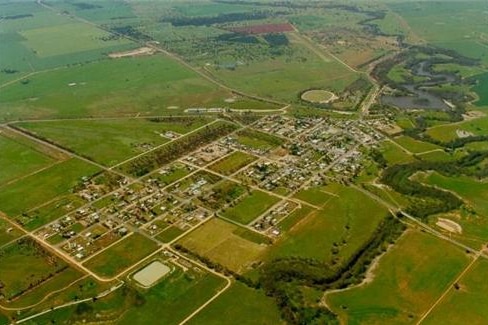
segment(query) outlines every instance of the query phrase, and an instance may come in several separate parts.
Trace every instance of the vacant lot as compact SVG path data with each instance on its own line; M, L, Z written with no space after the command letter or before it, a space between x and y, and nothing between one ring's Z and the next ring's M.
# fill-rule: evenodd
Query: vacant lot
M92 270L101 276L108 277L112 277L120 273L157 249L158 245L153 241L140 234L136 233L131 235L84 263L84 265Z
M51 158L36 150L14 140L0 135L0 167L0 186L5 183L13 180L19 177L33 172L48 165L54 161Z
M237 171L256 160L258 158L256 157L240 151L237 151L211 165L209 168L217 172L225 175L229 175Z
M11 217L15 216L47 202L59 196L69 194L72 188L80 182L82 177L90 176L96 173L100 169L78 159L73 158L62 162L40 172L22 179L12 184L3 187L0 193L0 209Z
M241 229L237 226L220 219L213 219L183 238L178 243L190 250L198 254L206 257L236 272L242 271L245 267L258 260L262 254L266 247L246 239L239 234Z
M436 238L428 234L415 231L409 231L381 259L377 268L374 272L374 278L372 282L363 286L328 295L327 300L332 309L346 322L356 324L377 324L378 322L391 324L408 323L415 321L432 305L468 263L469 259L463 251L445 241Z
M204 125L209 120L203 119L189 119L152 121L144 119L121 119L99 120L61 121L21 123L17 125L40 136L93 160L110 166L164 143L169 141L169 137L165 136L166 131L170 131L182 134L186 133Z
M189 324L209 324L220 325L228 324L229 320L237 324L246 325L253 325L257 324L264 325L269 325L282 324L283 322L280 317L280 314L272 298L266 296L262 291L251 289L239 282L236 282L225 292L192 319L190 320ZM248 313L252 309L252 318Z
M238 222L243 224L247 224L254 220L279 201L280 199L258 190L253 190L249 195L245 197L241 200L234 206L222 212L222 215L227 218Z
M477 261L469 271L462 278L458 284L460 289L451 288L449 293L444 298L439 305L437 305L423 322L425 324L484 324L488 318L488 310L486 307L488 303L488 297L486 293L488 290L488 284L486 280L486 275L488 272L488 263L484 258Z
M3 219L0 218L0 247L17 238L21 236L22 232L16 228L11 225L11 224Z
M276 147L282 144L284 141L281 139L272 135L261 132L255 130L251 130L247 129L249 130L244 130L238 133L237 140L240 144L244 145L252 149L263 150L268 150Z

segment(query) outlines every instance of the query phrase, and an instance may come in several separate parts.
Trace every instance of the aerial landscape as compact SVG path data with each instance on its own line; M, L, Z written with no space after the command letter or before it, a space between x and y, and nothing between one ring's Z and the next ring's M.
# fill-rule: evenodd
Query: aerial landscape
M484 0L7 0L0 0L0 324L204 324L488 324L488 66L488 2Z

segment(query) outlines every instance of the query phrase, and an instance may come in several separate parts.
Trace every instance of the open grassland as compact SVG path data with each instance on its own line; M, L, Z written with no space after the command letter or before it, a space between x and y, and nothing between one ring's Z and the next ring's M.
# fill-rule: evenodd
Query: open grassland
M239 151L237 151L209 166L209 169L213 170L224 175L229 175L236 172L247 165L255 161L258 157Z
M424 181L428 184L437 186L444 189L452 191L456 193L469 203L469 205L473 207L475 211L485 217L488 217L488 182L484 181L479 181L465 176L453 177L446 177L437 173L430 173Z
M23 45L31 49L41 58L45 57L69 54L120 45L131 44L132 42L124 38L112 39L108 40L111 34L88 24L79 22L73 22L73 23L26 30L19 32L26 40Z
M488 284L486 280L486 275L488 272L488 263L484 258L476 262L472 267L462 278L458 284L460 289L451 288L449 293L444 298L432 311L424 321L423 324L471 324L484 324L488 318L488 310L486 307L488 303L488 297L486 293L488 290Z
M177 242L187 249L201 256L203 256L228 268L236 272L242 271L245 267L258 260L266 248L266 246L261 245L248 239L248 236L241 235L241 228L235 225L220 219L212 219Z
M10 223L5 220L0 218L0 247L14 240L22 235L22 232L16 228L11 225Z
M85 64L48 72L29 77L28 82L12 84L3 88L0 94L0 117L8 119L17 119L21 117L39 118L44 117L118 116L139 113L149 115L176 114L177 110L167 107L201 107L208 104L223 103L224 99L230 97L229 93L199 76L179 63L163 55L156 55L149 57L125 58Z
M245 197L232 207L229 208L222 212L222 216L229 219L236 221L243 224L247 224L254 220L279 201L279 199L264 192L257 190L253 190L249 195Z
M12 139L0 135L0 167L0 186L21 176L26 175L49 165L53 160L46 155Z
M471 22L482 21L485 19L485 13L488 8L485 2L470 1L456 2L446 1L440 6L432 2L425 2L413 4L408 2L391 4L390 7L405 19L413 32L428 42L441 47L452 49L466 56L481 59L484 63L488 62L488 48L483 38L486 33L485 27L481 24L474 24Z
M380 150L387 161L389 165L391 165L411 162L415 160L414 157L403 150L400 147L389 141L385 141L381 143Z
M252 94L284 101L296 101L300 92L306 89L313 88L325 88L335 91L341 91L356 79L357 75L344 67L344 66L331 58L327 57L327 61L303 46L295 45L291 45L290 51L294 54L289 58L282 56L278 56L273 59L266 59L254 62L244 65L238 65L235 70L223 69L211 69L212 74L230 86Z
M428 151L437 150L435 149L440 149L442 148L438 146L430 143L419 141L407 136L401 136L396 138L393 140L404 148L413 153L420 153Z
M113 165L170 140L164 135L168 131L184 134L204 125L209 120L203 119L189 119L181 121L163 120L154 121L143 119L121 119L99 120L58 121L22 123L17 125L41 137L88 158L108 166Z
M274 325L283 323L278 310L272 298L266 296L262 291L251 289L239 282L236 282L223 294L190 320L189 324L209 324L220 325L228 324L230 320L235 323L245 325L252 325L256 324L265 325ZM250 317L249 311L252 311L252 317Z
M324 194L323 207L319 210L315 210L300 220L287 232L279 239L271 249L268 258L291 256L298 256L308 258L315 258L327 262L333 260L338 263L346 260L371 237L377 226L387 214L387 210L364 194L352 188L335 184L322 189L333 194ZM307 199L306 193L315 199L315 192L308 192L301 195L302 199Z
M352 324L376 324L380 323L397 324L405 324L414 322L428 309L449 286L456 277L467 265L469 260L465 253L447 242L427 234L415 231L408 231L380 260L374 271L374 277L372 281L359 287L345 290L341 292L332 293L327 296L327 303L339 316L343 321Z
M29 238L22 238L17 241L6 246L0 249L0 270L2 285L0 289L0 294L4 296L8 299L12 299L18 297L32 288L33 289L55 279L59 273L66 269L67 265L61 260L47 251L33 240Z
M3 3L1 12L7 17L17 17L13 19L3 19L0 28L0 37L2 56L0 63L0 83L19 78L27 73L74 64L78 64L106 58L106 53L134 48L136 44L126 39L114 37L109 33L86 23L82 23L66 15L57 14L35 3ZM4 69L11 71L7 74Z
M92 270L101 276L108 277L112 277L118 274L134 264L154 251L158 248L157 243L138 233L134 233L126 238L85 262L84 265Z
M455 160L459 158L457 155L448 153L444 151L431 151L433 152L428 152L424 154L421 154L417 155L418 158L425 161L451 161Z
M69 194L72 188L79 183L82 177L91 176L100 170L98 168L75 158L73 158L57 164L38 173L31 175L16 182L2 187L0 193L0 210L12 217L55 199L56 197Z
M456 130L460 130L469 132L475 135L485 135L488 128L488 117L483 117L475 119L466 121L460 123L450 124L433 127L428 129L426 133L432 137L439 140L444 141L449 141L457 138Z

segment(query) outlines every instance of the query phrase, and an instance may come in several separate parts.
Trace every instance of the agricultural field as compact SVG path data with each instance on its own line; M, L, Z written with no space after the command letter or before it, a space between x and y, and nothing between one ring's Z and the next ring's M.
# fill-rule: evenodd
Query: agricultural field
M6 220L2 219L0 219L0 247L1 247L21 236L23 233L18 229L12 226L12 224Z
M280 238L270 250L268 258L291 256L299 256L307 258L313 258L323 261L332 261L341 262L346 260L365 242L370 238L378 225L388 213L387 209L377 203L362 193L354 189L336 184L332 184L324 188L322 194L326 200L322 202L321 210L314 210L304 217ZM305 199L309 196L315 199L315 192L309 191L300 194L300 198Z
M42 285L52 278L55 278L68 267L64 261L47 251L41 246L30 238L22 238L17 241L1 248L0 255L0 269L2 276L2 286L0 293L9 300L19 297L31 289Z
M103 277L111 278L117 275L125 270L156 250L158 247L157 243L138 233L135 233L125 238L84 263L84 265Z
M111 166L131 157L169 141L174 137L180 136L204 125L209 121L205 119L192 119L175 120L121 119L64 121L40 122L31 123L25 122L16 125L42 138L75 152L80 155L105 165Z
M32 118L49 117L124 116L140 113L146 115L170 115L179 112L178 108L199 107L207 105L222 105L229 94L172 59L163 55L155 55L150 57L123 58L100 62L94 62L34 75L28 78L28 82L11 84L2 88L0 95L0 118L10 120L28 116ZM188 96L178 96L185 92L192 93ZM110 82L105 78L110 74Z
M2 167L0 171L0 186L5 186L6 183L14 181L17 178L32 173L50 165L54 162L51 158L43 153L13 139L5 137L0 135L0 152L2 153L0 156L0 164Z
M212 219L196 230L178 241L181 246L201 256L203 256L236 272L242 271L252 263L258 261L267 247L246 238L250 237L242 233L240 227L220 219Z
M404 148L413 153L422 153L428 151L437 150L442 148L438 146L430 143L429 143L416 140L407 136L402 136L394 139L395 142Z
M461 279L457 284L459 289L452 286L447 295L442 300L430 313L424 320L424 324L457 324L467 322L474 324L479 323L483 323L488 317L488 311L484 307L487 303L485 294L488 289L485 277L486 272L488 272L488 263L485 259L477 261Z
M60 196L69 194L73 187L80 182L82 177L89 177L100 170L94 166L75 158L73 158L52 166L37 173L26 177L16 182L3 187L0 193L0 209L10 217L14 217L21 213L28 211L40 205L42 205Z
M385 158L389 164L393 165L395 164L411 162L415 160L415 158L414 157L403 150L398 146L392 142L388 141L384 141L381 145L380 150Z
M397 323L405 323L416 322L433 304L445 290L451 286L457 275L467 266L470 259L463 251L445 241L437 239L428 234L415 231L407 231L395 246L389 249L371 272L371 280L360 286L327 295L327 304L346 322L353 324L374 324L378 322Z
M243 198L237 203L231 207L225 210L221 213L223 217L238 222L242 224L247 224L254 220L279 201L279 199L264 192L257 190L252 190L251 193Z
M441 141L450 141L456 139L458 136L457 132L460 131L466 132L473 135L482 135L486 134L485 131L488 127L488 117L482 117L475 119L466 121L456 124L450 124L433 127L428 129L426 132L429 136Z
M280 319L279 312L271 299L265 295L263 291L251 289L236 281L228 290L190 321L189 324L224 324L230 319L241 324L251 325L256 324L268 325L281 324L282 320ZM252 317L249 317L249 310L252 310Z

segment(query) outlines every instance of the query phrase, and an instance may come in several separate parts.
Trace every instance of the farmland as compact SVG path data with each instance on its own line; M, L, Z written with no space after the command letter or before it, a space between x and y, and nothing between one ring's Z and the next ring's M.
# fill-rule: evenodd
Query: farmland
M225 221L218 219L213 219L195 231L191 233L179 242L182 246L210 259L234 271L238 272L242 270L253 262L257 261L262 254L265 248L257 243L252 242L240 236L239 231L239 227Z
M185 0L163 1L0 1L0 280L0 324L106 324L277 324L480 323L486 318L483 282L488 236L486 77L487 66L486 4L478 1L385 1L381 2ZM154 282L142 279L156 277L147 265L159 265L165 274Z
M89 120L35 123L21 123L17 125L39 136L88 158L106 165L110 166L171 140L171 136L177 137L204 125L207 121L203 119L176 121L171 120L165 121L160 121L141 119L118 119L114 120ZM103 139L103 141L96 140Z
M328 295L327 302L346 322L363 324L374 323L379 320L386 322L405 323L418 320L421 315L432 305L440 294L449 287L455 278L468 263L469 259L463 252L445 242L433 238L428 235L412 231L406 234L395 247L391 248L381 259L374 273L372 281L359 287Z

